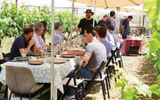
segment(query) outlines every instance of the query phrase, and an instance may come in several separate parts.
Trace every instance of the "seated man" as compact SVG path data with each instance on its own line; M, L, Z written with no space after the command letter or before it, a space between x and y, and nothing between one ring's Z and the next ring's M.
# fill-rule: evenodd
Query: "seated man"
M10 57L10 60L13 60L15 56L16 57L21 56L21 52L20 54L22 48L26 48L25 49L28 54L31 49L34 53L36 51L35 47L34 43L35 45L35 41L36 40L32 39L33 33L33 26L29 26L31 25L27 26L24 28L24 34L23 34L17 38L15 40L13 44L12 45Z
M86 40L88 43L87 47L86 48L85 54L83 58L80 63L80 66L84 61L84 65L82 69L83 70L84 69L88 71L88 72L84 72L82 71L82 77L85 78L93 78L91 77L90 76L93 76L93 75L98 68L99 68L100 64L104 61L106 61L107 56L105 47L99 40L95 39L94 40L95 32L95 31L93 27L91 26L89 26L85 29L85 33L84 33ZM90 75L89 77L88 75L87 77L88 73L90 73Z
M115 47L119 48L120 46L120 41L115 33L112 34L114 40L115 46Z
M96 71L104 60L105 62L107 58L106 50L105 46L98 40L94 38L95 34L95 32L93 26L89 26L85 29L84 34L84 35L88 44L86 48L85 54L80 63L81 66L84 61L84 65L83 68L80 69L80 70L82 74L81 78L82 76L82 78L86 78L91 79L95 73ZM67 96L71 96L75 94L74 93L72 89L70 89L67 95ZM81 75L77 75L77 78L80 78L80 76ZM70 75L71 74L67 75L70 76ZM71 99L70 97L69 99Z
M116 50L114 49L116 48L114 39L112 35L114 30L114 27L113 26L109 26L108 25L107 30L106 40L110 42L112 47L112 50Z
M111 49L112 51L111 44L105 39L107 30L106 27L102 26L96 26L95 28L96 32L96 36L99 40L100 41L103 43L106 48L107 56L107 58L110 54L111 56Z
M42 23L37 23L33 26L35 27L35 32L33 36L33 38L35 41L36 47L36 51L39 52L40 52L40 51L43 46L47 46L48 49L52 48L51 47L45 43L41 36L43 32L44 29L42 28L44 28Z

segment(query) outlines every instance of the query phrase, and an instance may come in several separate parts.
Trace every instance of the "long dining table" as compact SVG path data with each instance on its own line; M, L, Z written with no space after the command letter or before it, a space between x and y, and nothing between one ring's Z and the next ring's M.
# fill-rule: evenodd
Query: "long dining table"
M9 61L11 62L7 62L1 65L2 67L2 69L0 75L0 79L1 83L5 85L6 83L6 70L5 72L6 67L15 67L13 66L20 67L25 67L29 68L32 72L35 79L36 83L50 83L51 77L51 64L48 62L47 61L45 62L41 65L31 65L26 61L21 62ZM81 56L76 56L73 58L66 58L67 60L65 63L61 64L54 64L54 73L55 77L54 81L55 87L61 91L62 93L64 92L63 88L63 84L62 82L63 78L64 78L73 70L76 63L79 63L80 59L81 61Z

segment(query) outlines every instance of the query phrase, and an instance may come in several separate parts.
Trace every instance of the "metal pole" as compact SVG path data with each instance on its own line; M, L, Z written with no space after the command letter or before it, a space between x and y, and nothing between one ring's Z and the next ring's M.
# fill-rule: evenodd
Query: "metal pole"
M72 40L72 34L73 30L72 32L73 27L73 23L74 15L74 4L75 0L72 0L72 13L71 26L71 33L70 40Z
M93 28L95 24L95 19L94 19L96 15L95 16L96 8L96 0L95 0L94 5L94 10L93 23Z
M117 20L116 30L115 31L117 35L119 33L120 23L120 13L119 15L120 11L120 7L117 7L117 13L116 17L117 15L116 20L117 18L116 22Z
M16 0L16 7L18 7L18 0Z
M57 100L57 90L55 86L54 85L54 78L55 80L54 75L54 0L52 0L51 3L52 18L51 23L52 24L51 31L51 100Z

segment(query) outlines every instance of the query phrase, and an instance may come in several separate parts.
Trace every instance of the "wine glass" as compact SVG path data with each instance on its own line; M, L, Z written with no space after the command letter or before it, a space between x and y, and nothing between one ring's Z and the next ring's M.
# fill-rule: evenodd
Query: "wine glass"
M27 53L25 49L26 48L21 48L20 51L22 58L23 56L23 61L25 56L26 58Z
M40 49L40 51L43 58L44 56L44 51L42 46Z
M45 58L47 51L47 47L46 46L42 46L42 50Z

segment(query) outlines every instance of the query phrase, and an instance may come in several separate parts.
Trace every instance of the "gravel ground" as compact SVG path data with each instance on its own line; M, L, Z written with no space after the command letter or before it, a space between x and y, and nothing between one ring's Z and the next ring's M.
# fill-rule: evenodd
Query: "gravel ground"
M156 83L156 72L152 64L147 60L146 60L144 56L141 56L134 55L130 56L123 56L123 60L124 66L127 71L130 75L134 75L135 76L142 82L148 85L150 85ZM100 85L96 86L94 86L93 89L92 89L90 94L86 96L88 97L87 100L103 100L103 97ZM115 88L115 82L112 78L111 82L112 88L111 87L110 92L111 98L107 100L120 100L121 94L119 93L119 89ZM128 87L133 87L133 84L131 83L130 82ZM154 99L152 100L156 100L158 99ZM107 98L107 95L106 96Z

